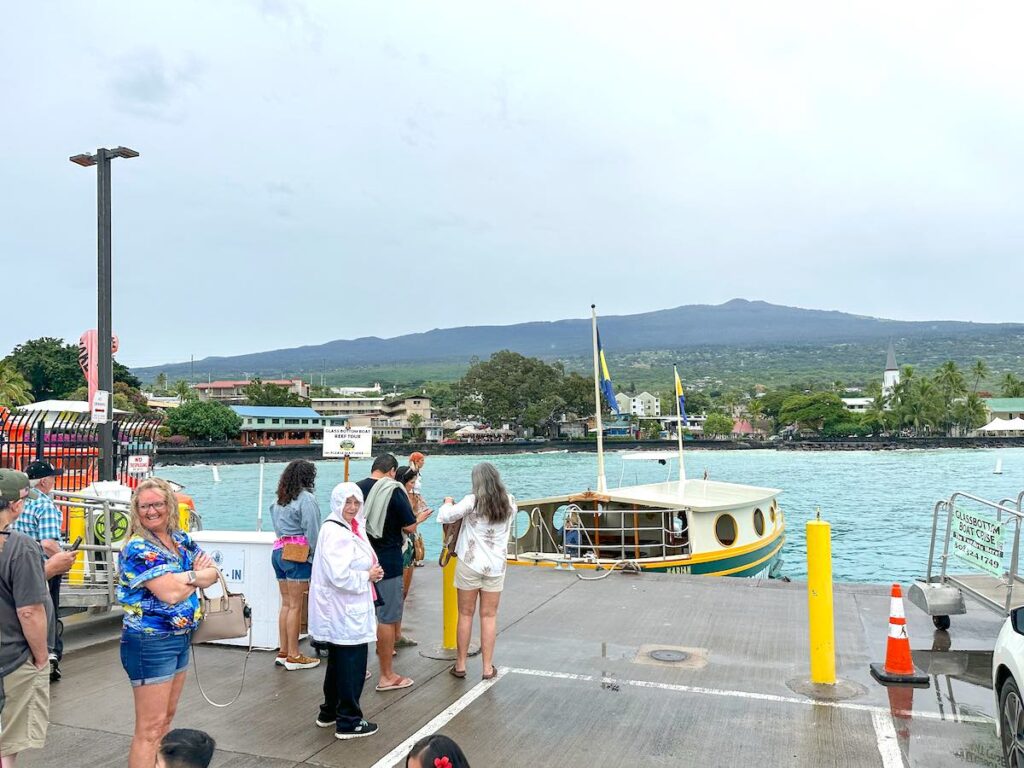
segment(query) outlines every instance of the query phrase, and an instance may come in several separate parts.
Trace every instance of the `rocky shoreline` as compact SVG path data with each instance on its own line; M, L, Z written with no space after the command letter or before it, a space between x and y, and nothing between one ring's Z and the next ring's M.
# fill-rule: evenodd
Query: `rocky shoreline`
M684 450L777 450L800 451L855 451L965 449L983 449L1024 447L1024 438L970 437L964 438L931 437L927 438L876 438L833 440L814 440L806 439L771 442L755 440L694 440L684 442ZM159 446L155 459L157 466L209 464L239 464L258 463L262 456L268 461L284 462L299 458L320 459L322 450L320 445L252 447L235 444L211 445L190 446ZM377 448L402 455L418 450L430 455L507 455L525 453L596 452L596 443L589 441L552 441L541 443L472 443L446 444L430 443L378 444ZM605 451L637 450L650 451L675 451L678 443L668 440L610 440L605 443Z

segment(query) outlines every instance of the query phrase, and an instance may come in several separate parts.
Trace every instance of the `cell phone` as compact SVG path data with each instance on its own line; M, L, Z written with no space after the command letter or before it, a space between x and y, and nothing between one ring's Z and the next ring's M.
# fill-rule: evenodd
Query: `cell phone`
M71 544L70 549L72 551L78 550L81 545L83 540L82 536L78 536L75 541Z

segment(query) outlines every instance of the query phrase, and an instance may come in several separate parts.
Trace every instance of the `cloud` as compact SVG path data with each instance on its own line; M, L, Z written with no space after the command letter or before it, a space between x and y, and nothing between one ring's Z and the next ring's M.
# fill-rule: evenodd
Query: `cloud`
M190 90L197 87L203 67L196 57L189 57L180 65L170 65L158 51L149 49L130 53L117 59L113 66L115 71L109 82L116 107L122 111L141 116L160 120L177 121L183 116L185 96Z

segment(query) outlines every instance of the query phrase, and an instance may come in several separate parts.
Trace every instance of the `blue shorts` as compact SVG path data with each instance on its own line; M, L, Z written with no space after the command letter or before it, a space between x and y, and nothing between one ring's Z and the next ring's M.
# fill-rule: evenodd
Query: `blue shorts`
M191 632L176 633L145 633L128 630L123 630L120 644L120 654L122 665L129 677L132 687L157 684L169 681L177 674L186 670L189 662Z
M278 581L309 581L311 578L312 568L312 564L308 562L302 563L284 560L283 557L283 549L278 549L273 551L272 556L272 564Z

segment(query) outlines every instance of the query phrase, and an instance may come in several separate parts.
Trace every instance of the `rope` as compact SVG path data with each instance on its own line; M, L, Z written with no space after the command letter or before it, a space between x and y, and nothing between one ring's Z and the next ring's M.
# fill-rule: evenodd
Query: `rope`
M634 560L618 560L613 563L609 569L596 576L590 577L586 577L577 571L577 578L586 581L593 581L600 580L605 578L617 569L621 569L622 571L636 574L642 572L639 564ZM597 567L600 571L601 567L599 563Z

